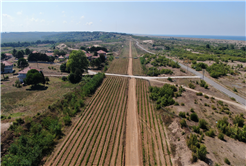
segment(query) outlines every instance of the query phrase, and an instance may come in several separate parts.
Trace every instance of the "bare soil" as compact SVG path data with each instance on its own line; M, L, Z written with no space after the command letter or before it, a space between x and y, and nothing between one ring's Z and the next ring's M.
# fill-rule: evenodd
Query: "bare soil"
M140 146L139 138L140 133L138 125L136 98L136 80L135 78L131 78L129 81L128 101L127 111L126 124L126 165L140 165L140 156L139 151L140 149L139 144ZM128 75L132 75L132 58L129 58L128 73ZM131 52L131 42L130 40L129 47L129 57L132 57Z

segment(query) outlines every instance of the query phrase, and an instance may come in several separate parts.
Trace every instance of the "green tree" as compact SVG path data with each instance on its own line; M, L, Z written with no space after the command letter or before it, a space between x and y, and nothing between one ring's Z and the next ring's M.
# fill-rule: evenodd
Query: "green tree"
M78 67L73 74L72 72L68 77L69 81L72 83L79 83L80 82L82 78L82 73L80 69L79 71Z
M78 51L74 50L70 55L68 60L66 64L67 71L68 69L69 71L69 68L72 73L74 73L76 69L76 68L80 69L81 73L82 73L86 70L87 70L89 62L88 61L85 55L85 53L80 50Z
M13 49L12 54L15 58L16 56L17 50L15 49Z
M17 63L17 65L20 69L21 68L25 67L29 65L27 61L25 60L27 59L21 58L20 58Z
M24 56L23 52L21 51L19 51L17 52L15 57L19 59L19 58L23 58Z
M43 81L43 77L41 73L35 69L30 69L32 70L29 70L25 79L24 82L29 85L33 85L35 86L39 83L43 83L44 79Z
M25 49L25 54L28 55L31 53L30 49L28 48Z
M101 54L100 53L100 58L102 63L106 62L105 61L105 55Z
M208 48L209 50L210 46L209 43L208 45L207 43L206 48Z
M102 63L100 58L96 58L98 59L94 59L95 65L96 66L98 67L96 68L100 68L101 64Z
M1 53L1 59L5 59L6 58L6 54L5 53Z

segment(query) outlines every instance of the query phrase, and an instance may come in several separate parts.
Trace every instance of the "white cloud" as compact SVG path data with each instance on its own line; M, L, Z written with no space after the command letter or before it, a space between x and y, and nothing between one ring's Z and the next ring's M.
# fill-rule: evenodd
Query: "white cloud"
M44 13L40 12L39 15L40 13L40 15Z
M7 14L2 14L3 17L8 19L12 21L13 21L14 18L11 16Z
M89 26L93 24L93 22L87 22L86 25L90 25Z
M66 24L67 22L68 21L63 21L63 24Z
M32 17L32 18L28 20L32 22L37 22L39 20Z
M17 11L17 15L21 15L22 13L22 11L18 12Z
M84 16L81 16L80 19L84 19Z
M102 20L99 21L102 22Z
M65 13L65 11L62 11L62 13Z
M55 20L52 20L52 24L54 21Z
M45 20L43 19L39 22L45 22Z

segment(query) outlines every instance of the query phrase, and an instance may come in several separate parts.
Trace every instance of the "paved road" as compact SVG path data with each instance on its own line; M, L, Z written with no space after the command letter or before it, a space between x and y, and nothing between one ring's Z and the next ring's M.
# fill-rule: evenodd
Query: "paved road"
M227 89L223 87L217 83L207 77L204 76L204 80L209 84L216 88L218 90L222 92L230 97L232 97L236 99L236 101L243 105L246 105L246 100L243 98L239 96ZM191 68L188 67L188 70L194 74L198 76L202 77L202 74L196 71ZM140 46L138 41L134 40L137 42L136 45L143 50L151 54L155 54L147 50L141 46ZM178 64L183 68L187 69L187 66L184 65L180 63Z

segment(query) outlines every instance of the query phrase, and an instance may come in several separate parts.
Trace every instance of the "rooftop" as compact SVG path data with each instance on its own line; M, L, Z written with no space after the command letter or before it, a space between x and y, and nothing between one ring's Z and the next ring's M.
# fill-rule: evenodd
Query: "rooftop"
M42 70L32 67L28 67L24 69L21 71L17 73L20 74L27 74L28 71L32 69L36 69L36 70L40 71Z

